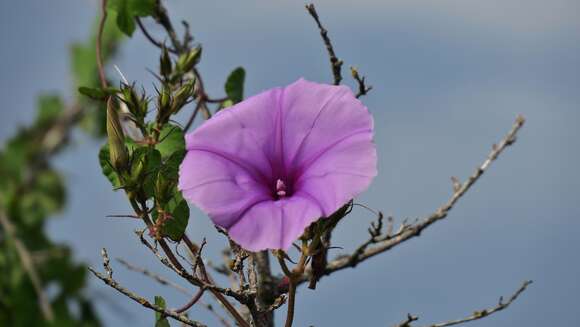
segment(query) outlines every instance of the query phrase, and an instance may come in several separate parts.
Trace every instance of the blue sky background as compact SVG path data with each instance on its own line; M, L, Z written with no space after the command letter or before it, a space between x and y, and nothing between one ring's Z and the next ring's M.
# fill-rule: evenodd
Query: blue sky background
M475 323L470 326L580 326L576 311L580 292L578 255L580 222L578 161L580 157L580 3L576 0L429 1L411 0L323 0L315 2L340 56L347 65L356 65L375 88L363 101L375 116L380 169L372 187L357 201L401 218L424 217L446 201L451 193L450 176L467 177L506 132L519 112L529 120L517 141L442 222L427 230L421 237L357 267L322 280L316 292L301 288L298 296L296 326L389 326L405 318L407 312L420 315L422 325L464 316L476 310L496 304L499 296L511 294L525 278L536 281L511 309ZM301 1L198 1L172 0L167 2L172 18L189 20L195 39L204 45L204 57L200 66L211 94L221 97L223 83L229 71L242 64L247 70L246 96L271 87L288 84L300 77L322 82L331 82L328 60L313 20L306 14ZM33 119L36 97L40 92L58 91L72 98L68 56L70 42L86 39L99 4L93 0L26 1L0 2L0 99L0 140L4 140ZM100 144L78 132L72 149L56 159L69 184L69 206L47 226L51 237L74 246L76 259L100 267L100 247L107 246L112 257L120 257L170 276L137 241L132 231L140 225L133 221L109 220L104 215L131 212L121 192L114 193L101 173L96 158ZM93 296L106 326L152 325L153 315L92 278L87 292ZM127 77L151 89L153 80L145 68L156 68L158 52L138 33L124 45L116 63ZM181 305L187 298L115 264L115 275L123 284L145 296L164 295L172 307ZM334 244L350 250L366 236L366 229L373 216L359 207L337 231ZM201 212L193 208L189 231L195 240L208 237L207 254L217 259L224 242ZM196 307L191 316L212 326L218 324L205 310ZM163 32L146 19L152 33L161 36ZM352 85L345 68L346 81Z

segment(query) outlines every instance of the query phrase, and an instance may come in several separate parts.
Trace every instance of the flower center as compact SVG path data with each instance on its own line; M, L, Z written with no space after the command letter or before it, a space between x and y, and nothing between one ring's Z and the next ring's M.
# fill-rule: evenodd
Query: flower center
M276 194L278 198L279 199L285 197L287 194L287 188L285 183L281 179L277 179L276 184Z

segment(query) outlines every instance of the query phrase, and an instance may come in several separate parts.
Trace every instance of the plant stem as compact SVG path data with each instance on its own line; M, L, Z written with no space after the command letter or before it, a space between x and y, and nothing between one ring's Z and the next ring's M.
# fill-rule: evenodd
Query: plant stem
M96 38L96 58L99 76L102 88L106 88L108 85L107 83L103 65L102 54L101 50L102 38L104 27L107 17L107 0L102 0L101 4L102 14L99 24L98 32Z

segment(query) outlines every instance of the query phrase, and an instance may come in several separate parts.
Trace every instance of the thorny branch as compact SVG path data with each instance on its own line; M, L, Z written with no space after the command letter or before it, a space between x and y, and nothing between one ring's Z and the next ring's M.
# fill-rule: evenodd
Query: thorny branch
M196 321L190 319L186 316L178 313L172 310L165 309L150 302L144 298L132 292L120 285L117 281L112 278L112 270L109 264L109 260L105 248L102 252L103 260L103 264L107 273L107 275L98 272L90 266L88 268L90 272L105 283L119 292L145 307L160 313L163 315L181 322L189 326L200 327L205 327L205 325Z
M148 277L165 286L169 286L186 295L191 295L191 292L185 288L157 274L143 268L134 265L121 258L116 258L116 260L128 269L142 274Z
M366 77L364 76L361 77L358 72L357 68L353 67L351 67L351 74L352 76L356 81L358 85L358 91L356 95L357 99L364 95L365 95L373 88L371 85L367 85L366 82Z
M342 80L341 70L343 61L337 58L333 46L329 37L328 36L328 32L321 23L317 12L314 4L307 4L305 7L310 15L312 16L316 23L320 31L320 34L326 47L330 60L334 81L334 85L339 85Z
M499 144L493 146L492 150L485 160L465 182L459 187L455 187L452 197L442 206L429 216L415 223L409 224L403 223L398 232L392 235L390 233L382 234L380 230L375 230L371 235L370 239L361 245L353 254L339 257L328 263L323 275L329 275L337 271L347 268L354 267L360 263L374 256L387 251L412 238L420 236L421 232L436 222L446 218L453 207L478 180L489 167L493 161L497 159L506 148L514 144L518 132L524 124L525 120L523 116L518 116L515 121L511 129ZM308 269L300 282L305 282L311 273L311 269ZM379 216L379 224L383 218Z
M139 17L135 17L135 20L139 28L150 43L162 49L164 46L161 42L157 41L147 30ZM166 49L170 52L175 53L175 49L170 48Z
M142 274L154 280L160 284L166 286L171 287L180 292L188 296L192 296L191 292L185 288L172 281L171 281L160 275L148 270L134 265L121 258L116 258L117 261L123 265L128 269ZM231 326L227 320L215 311L212 305L204 302L200 300L199 303L201 305L219 320L222 325L226 327L230 327Z
M343 61L337 58L331 41L328 35L328 30L321 24L319 16L314 5L315 4L306 4L306 8L308 12L314 19L319 29L322 38L327 50L331 64L331 68L334 80L334 85L339 85L342 80L342 74L341 72ZM358 87L356 98L360 98L362 96L367 94L372 88L372 86L366 84L366 80L365 76L360 76L357 69L355 67L351 67L351 75L356 80Z
M192 285L206 288L207 290L214 291L221 294L232 297L241 303L245 303L249 301L249 297L251 296L251 293L243 293L237 292L229 288L225 288L219 287L213 284L205 282L197 277L190 274L182 268L184 267L179 268L175 267L166 257L163 257L155 247L145 239L142 231L137 231L136 233L139 237L141 242L156 256L161 263L178 274L178 275L192 284Z
M498 304L494 307L480 310L474 312L474 313L467 317L455 320L452 320L444 322L427 325L423 327L445 327L457 325L476 320L478 320L505 309L513 303L527 288L532 282L531 280L526 280L515 293L511 295L507 302L503 302L503 297L500 297ZM409 313L406 320L392 327L412 327L411 323L418 320L419 318L410 314Z

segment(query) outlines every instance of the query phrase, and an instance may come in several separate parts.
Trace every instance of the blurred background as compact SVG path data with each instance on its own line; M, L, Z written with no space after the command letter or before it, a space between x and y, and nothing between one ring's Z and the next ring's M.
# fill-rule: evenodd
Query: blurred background
M578 254L580 221L578 160L580 156L580 3L576 0L495 0L483 1L359 0L320 0L314 3L341 59L345 62L343 73L348 84L353 85L347 66L356 66L374 88L363 100L374 115L379 156L379 177L357 201L395 217L396 221L429 215L452 195L451 175L464 180L508 130L518 113L528 118L515 146L508 149L444 221L427 230L422 236L353 269L323 279L315 292L302 288L298 292L296 326L391 326L412 313L420 316L419 325L461 317L496 304L500 295L508 296L527 278L535 282L508 310L476 322L470 326L580 326L576 312L580 291ZM245 95L252 95L268 88L289 84L300 77L321 82L332 82L328 58L315 25L301 1L197 1L173 0L165 2L174 21L188 20L195 40L205 47L200 69L211 95L223 96L223 83L230 70L242 65L247 71ZM0 3L0 96L2 103L0 126L1 143L34 118L36 95L50 90L74 97L69 61L70 43L87 39L100 4L93 0L55 0L51 2L25 0ZM54 241L68 243L74 250L74 260L101 268L100 248L107 247L111 257L118 257L173 278L134 237L133 230L142 227L137 221L105 218L109 214L131 213L123 192L114 192L102 173L96 156L101 143L77 130L72 148L58 156L56 164L67 180L68 200L65 210L49 222L48 233ZM91 276L86 294L94 300L105 326L152 325L153 313L130 301ZM153 90L154 79L147 69L157 70L159 51L138 32L123 43L115 62L129 80L141 83L146 90ZM187 298L113 262L116 278L127 287L150 299L161 293L172 307L181 305ZM358 206L337 231L333 244L349 250L366 238L366 228L374 215ZM188 230L193 239L208 238L207 255L219 263L224 241L201 212L193 208ZM191 316L214 327L218 321L201 307L192 309ZM148 18L143 23L160 39L164 33ZM283 308L276 318L282 322Z

